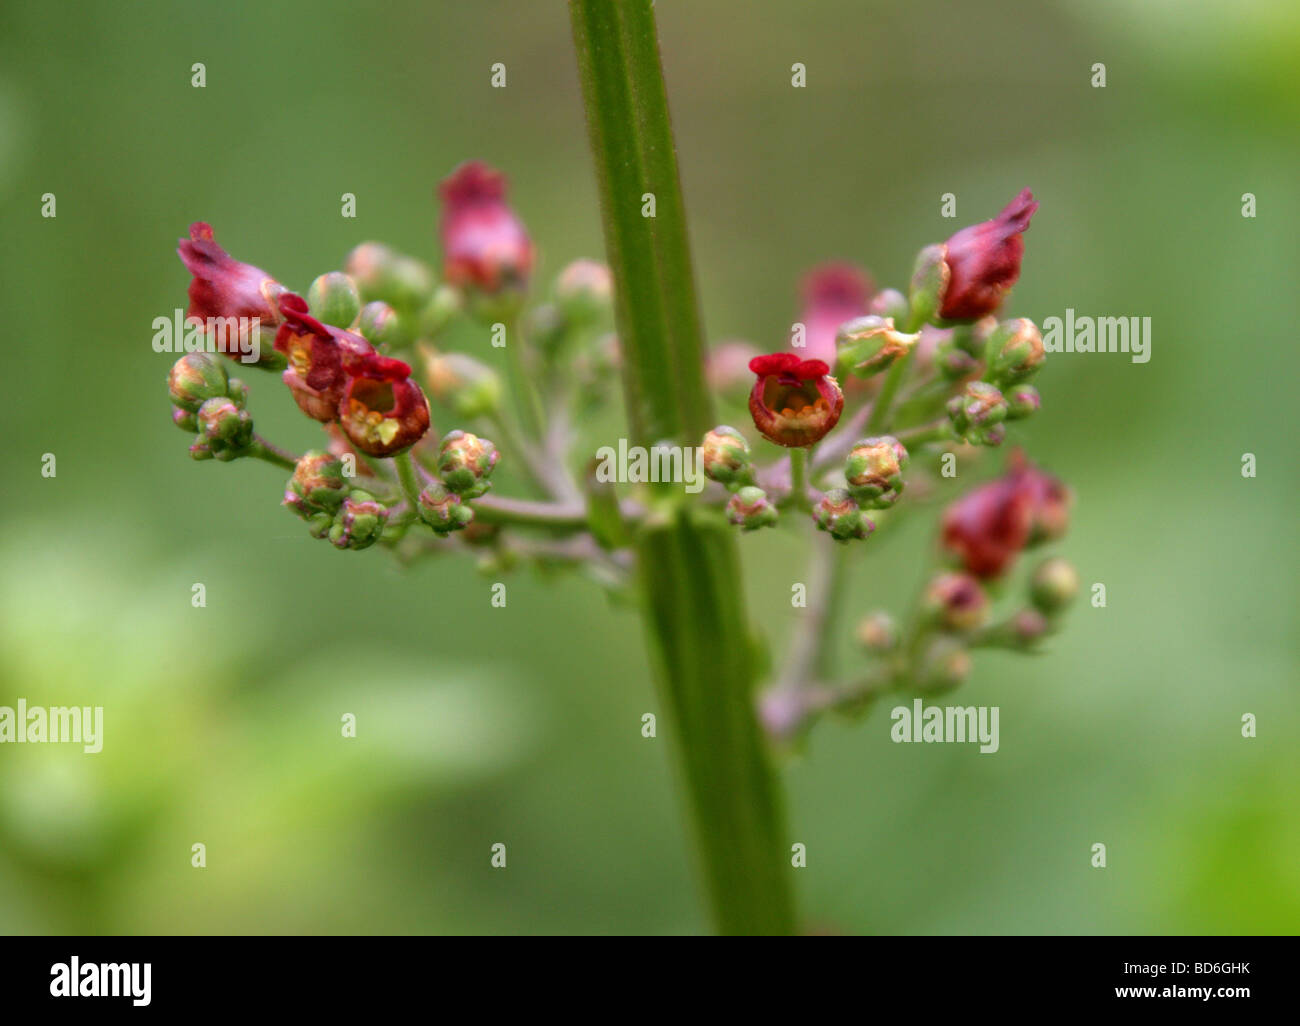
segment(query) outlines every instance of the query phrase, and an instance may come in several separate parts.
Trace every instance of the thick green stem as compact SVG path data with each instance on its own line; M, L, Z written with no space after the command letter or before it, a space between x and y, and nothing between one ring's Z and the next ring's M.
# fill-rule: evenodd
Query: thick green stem
M739 561L734 537L722 523L698 516L684 503L642 522L635 537L649 640L661 692L667 705L694 821L704 877L718 928L725 933L788 933L794 929L788 847L778 788L754 711L753 693L758 667L744 604ZM624 385L632 441L647 446L666 438L694 445L712 424L712 409L704 378L702 334L651 0L570 0L572 24L602 205L607 256L613 272ZM654 217L644 215L653 196Z

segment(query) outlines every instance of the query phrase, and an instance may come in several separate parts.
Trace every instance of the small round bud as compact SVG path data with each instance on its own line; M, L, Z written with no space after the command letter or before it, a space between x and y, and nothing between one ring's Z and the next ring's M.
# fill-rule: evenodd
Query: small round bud
M858 642L869 652L882 655L890 653L897 647L899 636L897 625L893 617L885 611L875 611L865 616L858 624L855 632Z
M887 508L896 502L904 486L902 473L908 462L908 451L895 437L887 435L863 439L856 443L846 459L845 474L849 492L858 503L867 508Z
M1031 647L1048 633L1052 629L1049 621L1038 609L1026 608L1020 610L1011 617L1008 623L1010 635L1017 646L1027 648Z
M239 454L251 443L253 425L250 415L228 397L207 399L199 408L197 416L201 442L206 444L216 459L230 459Z
M819 530L828 532L837 541L867 538L875 528L875 524L867 518L846 489L833 489L823 494L813 510L812 516Z
M985 345L993 377L1004 384L1020 382L1034 374L1045 360L1044 344L1038 328L1030 319L1020 318L1000 323Z
M726 508L726 515L729 522L745 531L750 531L775 525L778 519L778 513L776 507L770 503L764 490L756 486L745 486L731 496Z
M172 412L172 419L174 424L182 430L192 433L197 433L199 429L197 415L193 412L179 408L174 408Z
M753 472L750 460L750 448L744 436L736 429L723 425L708 432L704 437L700 452L705 475L710 479L726 486L733 490L753 483Z
M349 489L344 475L342 462L330 454L320 450L311 450L304 454L298 461L286 488L283 504L305 520L321 512L335 513Z
M356 331L375 346L388 349L399 348L409 345L412 340L411 332L402 317L387 303L376 300L361 307Z
M888 288L882 290L872 297L868 307L868 313L884 318L891 319L896 323L906 323L910 310L907 297L896 289Z
M351 326L356 319L361 307L361 298L356 285L350 276L340 271L333 271L319 276L310 284L307 300L312 316L323 323L345 329Z
M937 346L935 354L935 365L938 371L946 380L954 381L969 377L980 369L980 361L950 340L942 342Z
M193 352L183 356L174 363L169 373L168 382L169 395L173 404L180 409L196 413L205 400L226 396L228 380L226 371L219 360L204 352Z
M440 535L445 535L465 528L474 520L474 512L472 508L462 503L460 495L448 489L443 483L434 481L419 494L419 512L421 519Z
M338 549L365 549L379 540L388 516L388 510L371 494L360 489L354 489L344 500L328 532L329 541Z
M460 290L444 282L436 288L427 302L420 311L417 318L419 335L425 338L435 338L464 308L464 298Z
M1077 572L1071 563L1061 557L1053 557L1040 563L1031 577L1030 588L1032 602L1043 614L1052 615L1061 611L1076 598L1079 588L1079 580Z
M367 241L357 247L348 255L344 269L356 284L363 302L382 300L402 312L413 312L422 308L434 291L434 279L431 271L422 262L399 253L380 243Z
M580 259L572 262L563 269L557 279L555 287L555 295L557 303L568 319L575 324L586 324L595 320L611 308L613 289L612 276L609 267L599 261Z
M490 368L472 357L458 353L441 353L421 347L424 352L425 379L431 394L439 401L448 405L460 420L470 420L496 413L500 408L502 388L499 376Z
M489 478L498 460L498 452L492 442L467 432L455 430L445 437L440 448L438 468L441 478L446 487L463 498L475 498L487 491L490 486Z
M972 444L997 445L1005 436L1005 429L999 427L1008 414L1008 405L1001 391L991 384L981 381L971 381L965 385L962 392L950 400L947 406L947 412L957 435Z
M892 318L867 315L846 322L840 326L836 336L837 364L840 371L865 379L886 369L898 358L909 352L919 339L919 334L909 335L897 330Z
M972 665L971 655L960 642L950 636L941 636L930 643L921 659L915 682L918 688L930 692L943 692L959 686L969 675Z
M965 633L974 630L984 624L989 612L989 600L977 579L965 573L943 573L933 579L929 585L922 600L922 608L928 617L948 630Z
M1008 406L1007 420L1017 420L1030 416L1041 407L1041 398L1037 389L1030 385L1015 385L1005 393Z

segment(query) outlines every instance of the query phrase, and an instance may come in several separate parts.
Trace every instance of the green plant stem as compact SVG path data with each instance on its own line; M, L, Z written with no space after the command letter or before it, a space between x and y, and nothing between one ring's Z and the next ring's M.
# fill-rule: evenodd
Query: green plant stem
M792 502L796 509L805 510L810 508L808 496L808 471L809 453L806 448L795 448L790 451L791 469L791 496Z
M527 343L520 325L520 320L516 315L506 323L506 355L507 377L519 422L529 442L539 447L545 443L545 432L540 403L535 387L527 371L525 360Z
M912 354L911 349L895 361L888 371L879 393L874 401L866 427L866 434L875 435L887 428L893 401L906 375Z
M418 472L408 449L395 454L392 458L402 492L414 512L418 513L420 509L419 496L422 489Z
M697 517L690 507L680 506L642 522L635 539L651 657L670 721L694 823L700 861L717 928L724 933L782 934L795 929L788 850L778 787L753 707L758 664L744 605L738 552L733 534L715 517ZM571 20L601 200L607 256L613 272L623 381L632 440L647 447L664 438L694 445L712 424L713 411L704 377L702 334L651 0L570 0ZM646 193L655 196L656 217L641 216Z
M295 470L298 459L294 455L277 447L258 436L254 436L253 442L248 451L248 455L288 470Z

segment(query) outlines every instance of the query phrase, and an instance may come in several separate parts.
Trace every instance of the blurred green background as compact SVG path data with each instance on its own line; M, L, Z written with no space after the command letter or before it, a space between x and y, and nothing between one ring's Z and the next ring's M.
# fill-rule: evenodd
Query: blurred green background
M284 475L262 463L194 464L167 416L166 357L151 351L151 319L185 304L187 278L173 250L191 220L208 219L227 248L299 288L369 237L434 260L435 182L464 158L500 165L541 251L543 281L572 257L601 255L598 210L562 3L6 3L0 6L0 293L7 315L0 604L0 704L104 704L104 753L50 745L0 746L0 932L693 932L707 930L674 791L669 737L641 738L640 715L657 711L638 622L580 579L515 574L504 611L488 607L488 582L467 561L433 560L402 570L381 551L338 554L277 506ZM811 263L838 257L867 264L882 284L902 284L917 248L994 213L1025 184L1040 200L1011 314L1151 316L1152 361L1136 366L1124 355L1055 355L1038 380L1046 406L1017 438L1077 491L1073 529L1060 549L1109 594L1104 610L1081 604L1042 658L981 654L962 701L1001 706L1001 750L890 744L887 708L860 724L825 723L786 772L792 839L809 847L797 887L811 924L844 932L1295 932L1300 926L1300 709L1297 699L1295 327L1300 154L1300 8L1290 2L1091 0L983 4L660 0L657 10L709 337L744 337L777 349L797 311L796 279ZM937 509L861 556L847 614L904 606L919 585ZM753 613L778 652L793 622L788 584L803 575L805 535L775 532L743 540ZM252 409L262 433L299 450L315 436L274 379L251 373ZM339 739L341 713L358 715L359 738ZM492 843L508 844L508 870L489 868ZM957 221L939 217L942 193L957 194ZM1108 868L1089 867L1092 843L1108 845ZM507 89L488 88L495 61L507 64ZM357 219L339 217L341 193L357 195ZM1241 453L1257 454L1258 478L1241 478ZM207 844L207 869L190 868L192 843ZM58 478L40 477L43 452L57 454ZM793 62L807 65L807 89L790 88ZM189 605L194 581L207 584L207 609ZM193 62L207 64L207 88L190 87ZM1258 738L1240 737L1244 712L1258 716ZM40 217L45 192L57 194L57 219ZM1106 89L1089 85L1096 61L1107 64ZM1257 196L1258 217L1240 216L1244 192Z

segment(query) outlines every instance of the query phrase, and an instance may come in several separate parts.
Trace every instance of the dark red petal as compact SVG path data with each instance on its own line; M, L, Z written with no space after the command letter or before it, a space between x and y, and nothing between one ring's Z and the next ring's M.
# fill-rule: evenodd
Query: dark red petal
M805 380L814 379L826 376L829 372L829 366L823 361L818 359L800 361L798 367L794 372L798 378Z
M750 360L749 369L757 375L764 376L785 373L795 373L803 362L796 354L789 352L782 352L757 356Z

